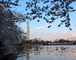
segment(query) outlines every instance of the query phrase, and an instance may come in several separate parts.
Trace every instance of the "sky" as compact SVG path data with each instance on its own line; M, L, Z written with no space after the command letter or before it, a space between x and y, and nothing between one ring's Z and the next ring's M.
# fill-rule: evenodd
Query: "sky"
M29 21L30 25L30 39L38 38L39 40L39 38L43 40L47 40L51 41L49 40L54 41L58 39L65 39L76 40L76 12L72 12L74 13L70 13L71 22L70 20L71 26L69 26L73 29L71 30L68 29L70 28L65 27L64 23L61 27L58 27L59 22L60 24L61 19L59 19L52 23L51 24L47 23L42 19L41 18L40 22L37 22L37 20ZM24 14L25 12L25 5L26 5L24 1L22 1L18 3L22 6L14 7L11 9L19 12L20 12ZM23 23L19 23L18 25L26 32L26 22L21 22ZM72 3L71 6L72 6L76 9L75 5L76 7L76 2L74 3ZM51 27L49 28L46 27L49 25L51 25Z

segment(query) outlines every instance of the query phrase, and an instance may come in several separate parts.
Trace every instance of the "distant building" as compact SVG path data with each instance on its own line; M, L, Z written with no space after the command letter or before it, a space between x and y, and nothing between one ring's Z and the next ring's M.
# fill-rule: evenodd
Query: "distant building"
M26 22L26 28L27 26L26 31L26 37L28 41L29 39L29 21Z

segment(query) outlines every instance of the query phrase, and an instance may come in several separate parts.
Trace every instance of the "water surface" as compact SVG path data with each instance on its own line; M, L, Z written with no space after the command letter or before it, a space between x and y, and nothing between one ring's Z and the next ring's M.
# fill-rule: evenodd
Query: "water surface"
M76 45L52 45L48 46L40 46L30 47L26 47L21 51L23 52L21 52L17 55L17 59L15 60L76 60Z

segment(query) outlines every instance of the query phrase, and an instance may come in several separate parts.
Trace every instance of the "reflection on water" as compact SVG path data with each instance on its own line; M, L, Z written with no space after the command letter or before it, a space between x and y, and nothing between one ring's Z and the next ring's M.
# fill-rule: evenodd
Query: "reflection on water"
M25 47L22 51L22 52L17 55L17 59L15 60L76 60L76 46L74 45L60 45L62 46L56 45L58 46L43 46L29 47Z
M51 45L49 46L32 46L28 47L28 45L26 48L26 46L20 51L19 52L17 55L13 54L6 55L4 58L0 59L1 60L76 60L76 45L60 45L62 46L58 45ZM0 58L2 56L1 52L0 54Z

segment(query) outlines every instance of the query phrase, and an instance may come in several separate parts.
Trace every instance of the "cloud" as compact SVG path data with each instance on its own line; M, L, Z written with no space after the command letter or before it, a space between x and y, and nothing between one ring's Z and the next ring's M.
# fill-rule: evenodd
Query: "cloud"
M31 29L31 31L43 29L46 27L44 26L40 26L42 27L37 27L33 29Z
M51 25L47 25L45 26L37 27L31 30L35 30L44 29L45 27L45 30L49 30L46 28L49 26L53 26Z
M48 30L48 28L47 28L44 30Z
M45 26L40 27L34 28L34 30L41 29L45 28Z
M53 31L50 33L57 33L59 31Z
M56 34L53 34L53 36L56 36Z
M75 33L71 35L73 36L71 37L76 37L76 33Z
M63 33L64 35L68 33L68 31L64 31Z

